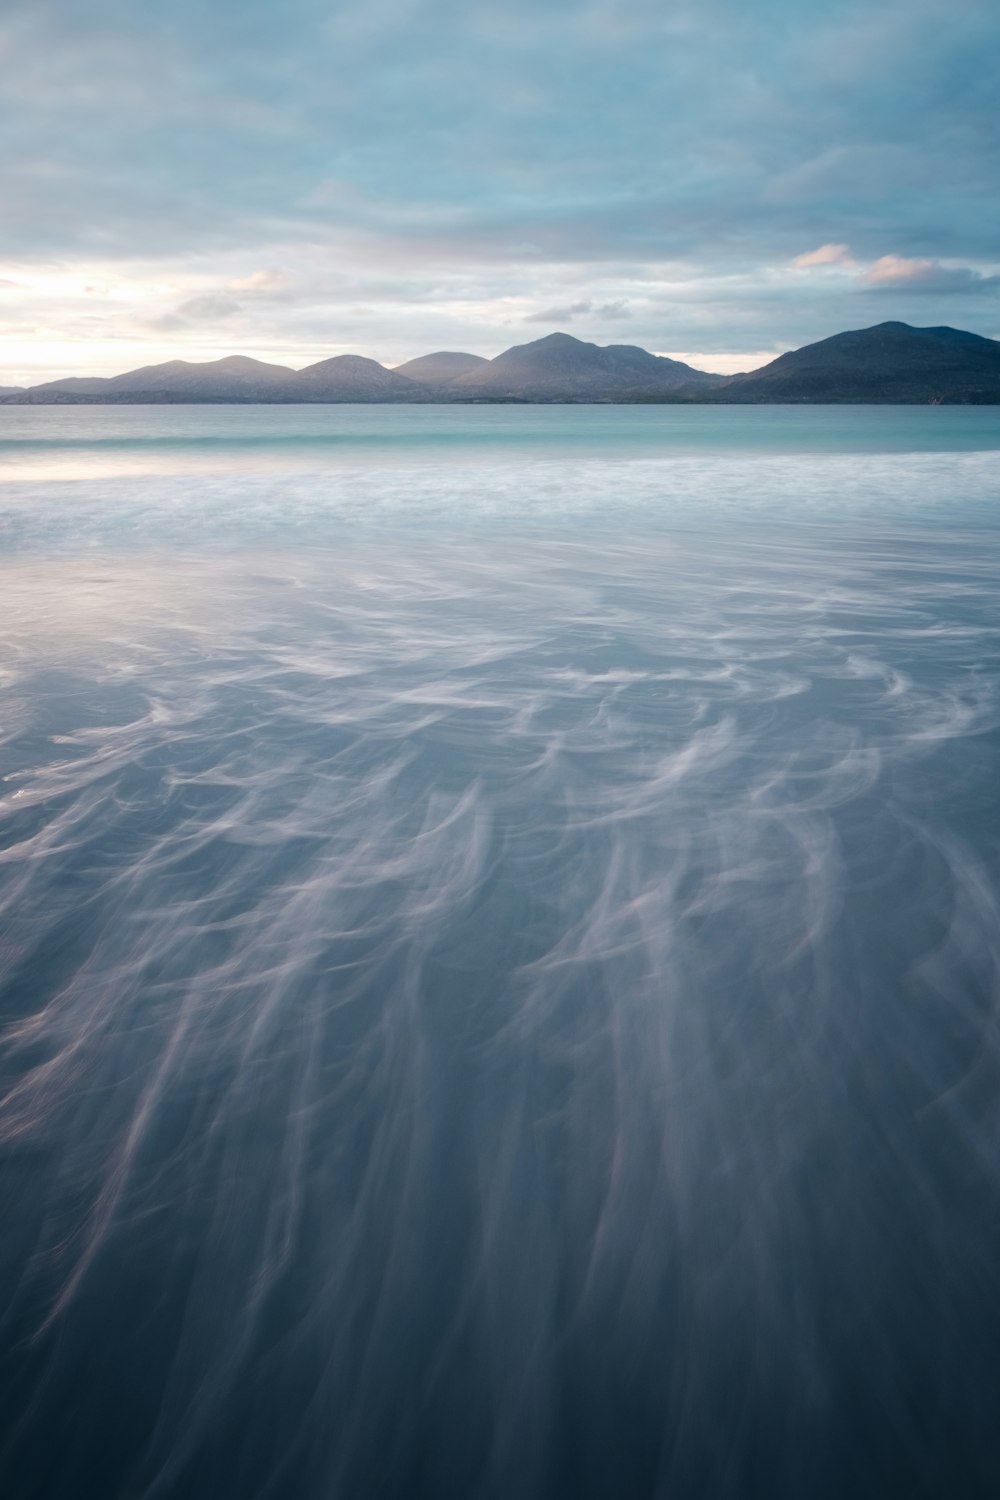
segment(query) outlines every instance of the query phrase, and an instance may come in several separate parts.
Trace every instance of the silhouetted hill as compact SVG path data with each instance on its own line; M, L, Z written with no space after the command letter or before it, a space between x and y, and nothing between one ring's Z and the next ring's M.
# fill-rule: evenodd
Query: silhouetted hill
M57 404L249 402L284 403L511 401L516 402L892 403L1000 404L1000 342L948 327L919 329L897 321L840 334L781 356L760 370L721 378L631 345L596 346L560 332L504 352L492 360L451 351L428 355L393 370L358 355L335 356L298 371L239 355L202 363L177 360L108 378L68 378L0 395L2 405ZM416 368L416 379L404 372Z
M428 401L427 389L364 357L347 355L321 361L300 371L238 355L202 363L179 360L143 368L107 379L70 378L34 387L15 397L12 404L119 404L223 402L254 403Z
M509 349L485 365L451 382L448 391L456 397L504 399L535 401L611 401L649 393L653 395L711 377L684 364L652 354L637 346L617 345L601 347L559 332L530 343Z
M424 386L367 358L351 355L334 356L295 373L290 389L295 393L284 399L306 401L353 402L426 402L432 398Z
M16 386L0 386L0 397L17 394L24 390L24 387Z
M429 385L447 385L460 377L489 364L489 360L481 356L462 352L441 351L413 359L395 368L395 373Z
M727 378L709 391L698 388L685 393L688 400L734 403L1000 403L1000 342L948 327L916 328L901 322L886 322L870 328L842 333L785 354L759 370Z
M235 401L268 401L291 399L282 393L296 374L288 367L266 363L244 356L229 356L218 360L205 362L174 361L142 368L109 378L68 378L33 387L23 393L17 404L53 404L86 402L115 403Z

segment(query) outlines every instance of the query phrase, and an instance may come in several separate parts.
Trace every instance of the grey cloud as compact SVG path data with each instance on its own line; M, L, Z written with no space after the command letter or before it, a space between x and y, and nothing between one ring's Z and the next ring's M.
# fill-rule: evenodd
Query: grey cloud
M524 316L523 321L535 323L569 322L578 316L585 315L601 319L617 319L629 316L629 307L627 301L621 300L596 305L590 298L562 306L547 307Z
M892 254L879 259L860 279L867 292L887 292L891 294L944 295L967 295L993 293L1000 287L1000 275L982 273L968 267L946 267L933 260L910 259Z
M593 304L587 299L562 306L547 307L526 315L522 321L540 323L563 322L571 321L578 315L590 313L593 309Z
M242 311L242 304L227 296L218 294L207 294L188 299L176 309L177 314L187 320L209 320L226 319L234 316Z
M241 303L225 295L209 293L189 298L172 311L146 320L144 326L151 331L165 334L182 333L198 325L229 321L243 310Z
M190 326L188 320L175 313L171 313L147 320L145 327L154 332L168 334L186 331Z

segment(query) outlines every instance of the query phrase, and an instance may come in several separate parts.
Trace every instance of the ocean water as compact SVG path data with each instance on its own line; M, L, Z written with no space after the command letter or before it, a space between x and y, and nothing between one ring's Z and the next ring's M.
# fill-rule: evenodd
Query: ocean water
M0 438L0 1490L8 1500L434 1500L992 1500L1000 1491L1000 415L989 409L470 408L3 408Z

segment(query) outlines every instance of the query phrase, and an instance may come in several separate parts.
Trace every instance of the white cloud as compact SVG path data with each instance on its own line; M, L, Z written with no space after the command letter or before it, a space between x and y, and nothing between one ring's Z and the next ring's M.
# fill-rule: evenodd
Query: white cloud
M799 270L828 266L854 267L856 263L848 245L841 243L827 243L814 250L795 257L791 263L792 267Z
M934 260L909 258L893 254L881 256L860 279L870 284L893 283L928 277L938 269L938 264Z
M281 290L287 286L287 277L281 270L272 268L256 271L244 277L235 280L230 284L233 291L254 293Z

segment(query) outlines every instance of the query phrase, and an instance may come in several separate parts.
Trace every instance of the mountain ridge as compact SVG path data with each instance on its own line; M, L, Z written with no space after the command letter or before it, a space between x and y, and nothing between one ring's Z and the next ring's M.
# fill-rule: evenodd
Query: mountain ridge
M489 364L490 360L482 356L456 351L438 351L433 353L415 358L395 367L395 373L433 385L446 385L477 368Z
M920 328L893 320L861 330L849 330L782 354L758 370L720 377L633 345L595 345L559 331L503 351L492 359L453 350L422 356L393 369L358 354L335 355L299 370L237 354L206 362L174 360L108 377L69 377L26 388L0 388L0 404L331 403L462 403L471 402L528 403L883 404L1000 404L1000 341L946 326Z
M556 332L535 341L509 348L483 367L460 377L451 383L454 391L533 400L579 399L589 393L604 401L616 394L624 395L672 389L711 378L707 373L633 345L598 346L564 333Z
M864 329L846 331L784 354L758 370L732 376L706 396L707 401L727 403L878 404L890 403L991 404L1000 402L1000 342L973 333L944 326L917 328L899 321L889 321Z

